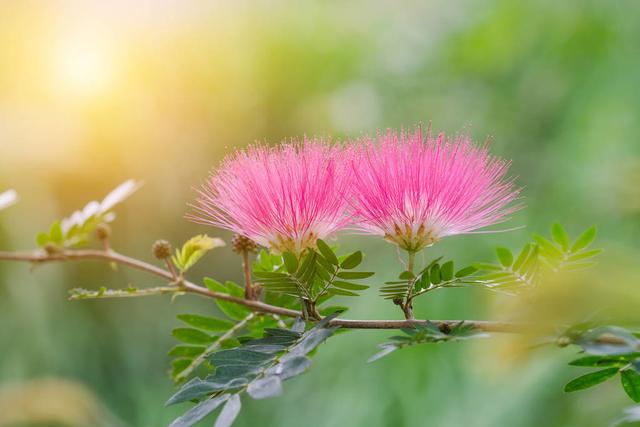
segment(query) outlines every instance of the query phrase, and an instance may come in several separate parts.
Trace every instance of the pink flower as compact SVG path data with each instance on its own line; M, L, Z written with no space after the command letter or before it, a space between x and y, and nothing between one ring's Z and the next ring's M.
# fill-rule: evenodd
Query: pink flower
M434 139L429 131L424 137L419 129L412 133L396 133L392 131L378 137L378 141L364 139L355 149L358 153L352 161L353 180L354 186L352 204L357 227L365 232L384 236L389 241L410 252L419 251L446 236L466 233L507 220L507 216L520 207L508 205L518 196L519 190L514 188L513 180L505 177L510 162L492 156L488 153L487 146L478 147L473 145L469 137L461 135L452 140L448 139L441 133Z
M349 154L339 146L331 146L321 140L306 140L302 143L285 143L277 147L253 146L225 159L219 169L214 171L201 190L195 207L196 213L187 216L196 222L217 226L247 237L277 253L289 251L299 254L306 249L314 246L318 238L324 238L346 225L345 210L347 203L345 195L350 183L350 175L347 170L348 164L343 158Z

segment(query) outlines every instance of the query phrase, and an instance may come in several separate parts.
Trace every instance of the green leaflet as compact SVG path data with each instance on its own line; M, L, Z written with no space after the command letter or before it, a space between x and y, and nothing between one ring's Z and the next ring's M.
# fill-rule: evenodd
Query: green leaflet
M383 343L378 346L381 350L368 359L368 363L381 359L394 351L404 347L428 343L435 343L449 341L454 341L487 337L487 334L477 331L472 325L466 324L462 321L456 324L444 333L437 325L427 320L425 324L416 324L414 329L403 329L401 330L404 335L398 335L390 337L390 341Z
M172 260L175 265L181 272L185 272L197 262L209 251L215 248L225 246L225 242L218 238L212 238L206 235L198 235L188 240L181 248L176 250L175 254L172 258Z
M621 370L621 382L624 390L629 397L636 403L640 402L640 375L637 371L632 368Z
M301 374L312 364L307 356L336 331L338 327L329 327L328 323L335 315L324 318L307 332L301 332L301 322L297 322L293 329L267 328L263 337L244 342L237 348L217 351L207 356L209 363L216 368L214 373L204 378L194 378L185 384L167 401L167 405L196 400L197 405L173 422L172 427L187 427L198 421L224 403L225 404L216 422L215 426L229 426L237 416L241 408L240 395L245 392L255 400L279 395L282 391L282 381Z
M618 373L620 369L613 367L615 368L609 368L594 372L576 378L565 385L564 390L566 392L573 392L589 388L599 384L605 381Z
M495 250L500 264L478 263L473 265L482 272L478 277L479 283L488 288L497 291L511 294L515 294L535 288L542 276L551 272L579 270L593 266L592 258L599 254L602 250L589 248L596 235L596 227L591 227L579 236L572 245L569 236L564 227L558 223L554 223L551 228L551 240L539 234L534 234L532 242L526 244L515 258L508 248L499 247Z

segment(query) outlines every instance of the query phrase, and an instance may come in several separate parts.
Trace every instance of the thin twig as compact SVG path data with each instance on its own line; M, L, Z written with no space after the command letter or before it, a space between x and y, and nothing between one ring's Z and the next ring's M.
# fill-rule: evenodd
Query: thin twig
M123 255L112 250L108 251L88 249L84 250L64 250L51 254L44 252L0 252L0 260L26 262L36 264L82 260L104 260L117 263L152 274L170 281L174 280L173 275L168 271L146 262ZM191 293L211 298L227 301L250 308L254 311L274 314L287 317L303 317L302 312L282 307L272 305L259 301L235 297L224 293L213 291L183 279L178 284L176 292ZM354 329L389 329L410 328L418 324L426 324L427 320L365 320L333 319L329 324ZM521 332L531 329L533 325L527 324L510 322L488 321L465 320L465 323L485 332ZM431 320L445 330L458 324L461 320Z

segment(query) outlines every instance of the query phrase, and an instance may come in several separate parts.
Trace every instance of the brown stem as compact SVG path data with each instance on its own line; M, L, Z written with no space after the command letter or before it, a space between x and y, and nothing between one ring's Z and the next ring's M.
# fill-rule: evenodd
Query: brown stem
M243 263L243 269L245 285L245 299L252 300L256 300L258 296L257 294L256 287L254 287L252 283L251 270L249 256L249 251L243 249L242 253Z
M88 249L86 250L64 250L58 253L48 254L44 252L31 252L25 253L0 251L0 260L30 262L35 264L81 260L104 260L117 263L152 274L170 281L174 279L172 273L156 266L121 254L114 251ZM179 288L179 292L191 293L211 298L227 301L250 308L254 311L275 314L287 317L302 317L302 312L268 304L254 300L249 300L232 296L225 293L216 292L183 279ZM409 328L419 324L426 324L427 320L365 320L333 319L329 324L346 328L361 329L390 329ZM533 329L530 324L508 322L464 320L466 324L471 325L480 330L488 332L521 332ZM458 320L431 320L444 329L452 327L461 321Z
M174 281L177 282L179 278L179 277L172 262L170 258L165 258L164 261L165 264Z

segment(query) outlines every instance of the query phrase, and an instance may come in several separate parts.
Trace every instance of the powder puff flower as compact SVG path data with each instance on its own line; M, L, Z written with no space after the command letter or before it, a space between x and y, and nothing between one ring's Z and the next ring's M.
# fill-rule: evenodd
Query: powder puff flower
M416 252L446 236L469 233L481 228L507 220L507 216L520 207L510 205L520 191L514 188L513 180L505 177L510 162L489 155L486 145L481 147L475 146L467 136L461 135L450 141L442 133L434 139L429 131L425 137L419 129L412 133L396 133L392 131L378 137L377 141L369 139L362 140L355 148L357 154L352 161L353 181L353 193L352 204L357 227L365 232L383 236L389 241L410 252Z
M349 153L338 146L331 146L320 140L306 140L302 143L293 142L274 147L256 145L226 158L201 189L195 207L195 212L186 216L194 221L227 229L251 239L276 253L287 251L300 254L307 248L314 247L318 238L324 238L346 225L345 210L347 203L345 195L351 181L344 158Z

